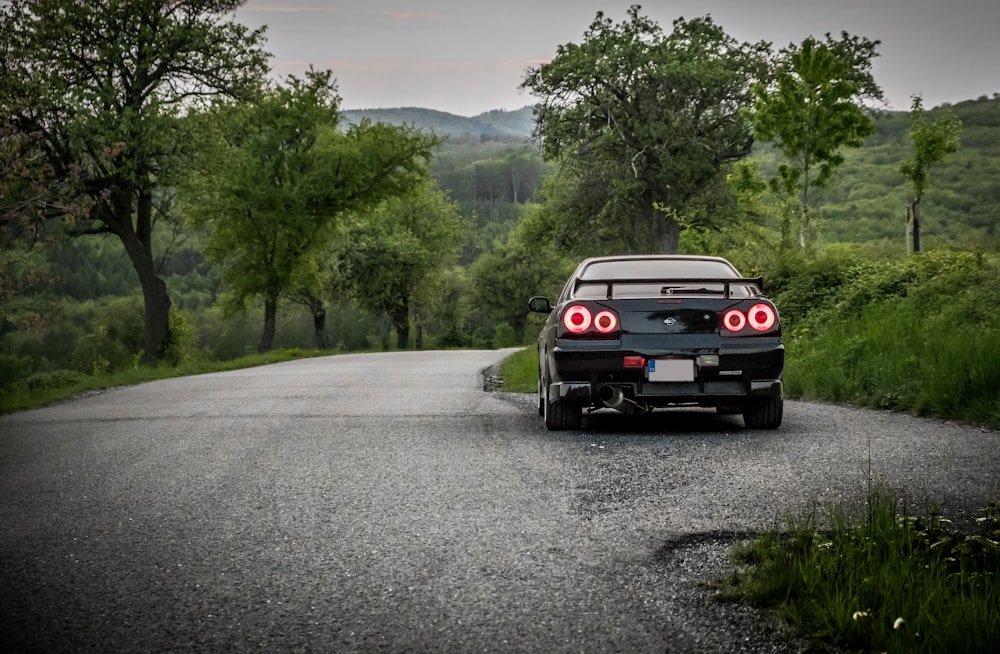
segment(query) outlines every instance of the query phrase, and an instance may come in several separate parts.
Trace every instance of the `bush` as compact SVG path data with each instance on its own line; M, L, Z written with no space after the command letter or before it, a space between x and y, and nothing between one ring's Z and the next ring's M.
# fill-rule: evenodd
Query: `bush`
M56 370L52 371L35 373L30 376L23 382L23 386L28 390L33 392L71 387L82 382L87 377L83 374L74 370Z
M136 367L143 351L145 330L143 301L141 297L134 296L125 298L114 298L106 302L102 302L102 310L96 319L93 331L79 340L73 354L73 367L78 371L90 374L105 374Z
M7 354L0 354L0 389L10 386L27 377L33 372L33 363L31 358L27 356L19 356Z
M518 343L517 335L513 327L507 323L500 323L495 329L492 341L495 348L503 348L516 346Z
M772 532L733 552L734 560L750 566L729 578L730 597L746 599L759 606L773 608L805 634L850 651L925 652L991 652L1000 638L1000 606L997 602L1000 564L1000 502L992 502L977 521L980 533L963 533L950 528L950 522L932 508L924 518L900 514L898 503L888 490L876 484L869 492L863 511L834 507L822 526L816 515L791 521L785 533Z
M924 254L903 260L858 261L849 267L848 277L826 294L812 293L813 306L799 305L786 335L786 389L789 395L850 402L865 406L896 409L1000 427L1000 400L995 391L1000 381L1000 258L989 255L944 251ZM803 282L801 292L791 279L777 300L785 318L783 301L790 296L801 302L809 295L809 283Z

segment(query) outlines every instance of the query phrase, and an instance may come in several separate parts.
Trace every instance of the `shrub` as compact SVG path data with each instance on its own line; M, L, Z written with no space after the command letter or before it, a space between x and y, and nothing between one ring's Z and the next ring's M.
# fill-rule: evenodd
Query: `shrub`
M518 344L517 336L513 327L507 323L501 323L496 326L493 338L493 347L500 348L512 347Z
M71 387L82 382L87 377L83 374L74 370L65 370L61 369L52 371L34 373L23 382L24 387L30 391L38 391Z
M31 358L27 356L19 356L7 354L0 354L0 389L10 386L27 377L33 372L33 363Z

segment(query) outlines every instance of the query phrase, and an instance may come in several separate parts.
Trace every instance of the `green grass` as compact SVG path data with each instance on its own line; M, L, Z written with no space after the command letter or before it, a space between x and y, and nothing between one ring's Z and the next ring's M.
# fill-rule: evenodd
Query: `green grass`
M786 532L775 531L733 552L735 560L746 567L727 580L725 598L746 600L757 606L774 610L804 635L850 651L966 653L996 651L1000 632L1000 502L991 503L978 521L976 533L961 533L952 529L951 523L932 509L926 517L901 516L897 503L885 489L873 489L863 510L853 514L840 508L831 509L821 530L817 514L790 523Z
M175 367L166 365L156 366L140 366L113 374L99 375L85 375L71 371L61 370L45 373L37 373L25 380L0 389L0 414L44 406L72 398L85 393L161 379L252 367L307 357L337 354L331 351L289 349L259 354L254 354L226 361L188 360Z
M848 402L861 406L900 410L1000 428L1000 398L995 391L1000 385L1000 341L996 327L978 324L970 325L954 319L952 314L929 315L913 302L899 300L878 303L867 307L855 317L824 325L821 331L786 337L786 391L789 396Z
M505 391L527 393L533 393L537 392L538 368L538 356L537 349L533 346L514 353L503 361L499 369L498 375L502 382L502 387Z

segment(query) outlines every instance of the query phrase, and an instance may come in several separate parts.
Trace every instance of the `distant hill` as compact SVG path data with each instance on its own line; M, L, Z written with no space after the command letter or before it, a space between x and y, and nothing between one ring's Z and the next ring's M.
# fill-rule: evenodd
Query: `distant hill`
M357 124L364 119L396 125L408 125L441 136L511 137L529 139L534 128L533 107L527 106L521 109L512 111L496 110L470 117L465 117L441 111L416 107L346 110L341 113L348 124Z
M999 95L940 106L928 111L928 118L936 121L945 110L957 116L963 125L960 149L933 166L922 205L922 229L925 243L930 246L948 243L969 245L996 242L1000 234L1000 127L1000 99ZM866 139L864 147L856 150L844 149L845 161L827 189L817 190L813 197L825 216L821 230L825 241L863 242L884 239L901 241L905 230L906 208L912 197L900 168L902 161L914 155L909 137L910 112L883 112L876 116L877 133Z

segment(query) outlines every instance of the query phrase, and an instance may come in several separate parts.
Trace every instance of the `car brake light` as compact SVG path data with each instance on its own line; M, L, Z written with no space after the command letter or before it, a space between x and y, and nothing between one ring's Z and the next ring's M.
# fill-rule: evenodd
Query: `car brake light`
M644 368L646 363L645 357L640 356L623 356L623 367L628 368Z
M725 313L723 320L723 325L728 331L737 332L743 329L746 323L746 317L740 310L733 309Z
M618 322L617 316L612 312L608 310L605 310L598 313L594 319L594 325L598 332L605 334L611 333L617 328Z
M751 307L745 314L737 309L731 309L724 314L723 321L723 329L735 333L740 331L749 324L752 329L758 332L766 332L772 329L777 322L777 314L774 308L769 304L759 303Z
M569 332L576 334L580 334L586 331L590 327L592 320L591 312L585 306L575 305L566 309L563 315L563 324Z
M776 321L776 315L774 309L766 304L756 304L748 312L748 320L752 328L758 331L766 331L772 328Z

